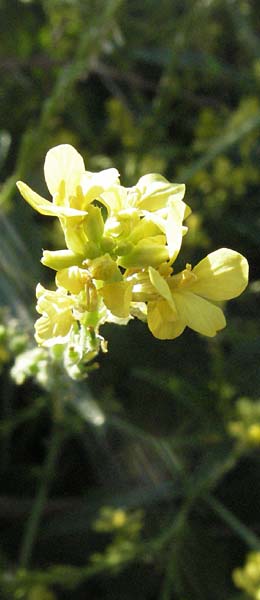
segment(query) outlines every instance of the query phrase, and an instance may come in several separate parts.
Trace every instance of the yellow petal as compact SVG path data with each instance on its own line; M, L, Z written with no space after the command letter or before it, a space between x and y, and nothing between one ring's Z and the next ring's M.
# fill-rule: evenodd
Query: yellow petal
M149 329L156 338L164 340L167 339L173 339L179 336L184 331L185 327L185 323L179 319L175 320L175 314L174 314L166 300L162 299L158 301L153 301L148 303L147 316L147 321Z
M56 192L60 192L60 186L65 184L65 188L64 192L67 197L71 195L75 194L76 186L79 185L81 176L85 171L85 167L83 159L73 146L66 144L61 144L49 150L46 155L44 167L45 180L48 188L53 197Z
M98 198L105 190L109 190L114 187L120 187L116 184L119 184L119 173L117 169L113 168L109 168L98 172L85 172L81 179L81 184L83 192L85 199L85 203L89 203Z
M63 218L60 220L64 235L67 248L75 254L80 255L86 255L86 247L88 243L87 236L84 229L84 219L80 218Z
M243 292L247 285L248 281L248 262L244 256L230 249L222 248L210 254L194 267L193 272L197 278L188 288L195 293L203 296L203 297L217 301L227 300L238 296Z
M28 185L21 181L18 181L16 184L20 192L23 197L35 210L41 214L49 216L55 216L59 217L66 216L72 217L86 215L86 212L68 207L55 205L51 202L45 199L31 189Z
M67 295L66 291L61 289L54 291L47 290L39 284L36 289L36 294L38 301L35 309L42 315L35 323L35 338L38 343L47 347L51 346L58 343L65 343L72 327L75 322L72 311L73 305L72 297Z
M135 225L127 238L134 244L138 243L141 240L145 238L150 237L156 236L161 234L161 231L156 222L152 219L144 217L140 220L136 226Z
M107 209L109 214L117 213L123 209L127 206L127 191L124 187L119 185L115 185L102 193L100 200L104 205Z
M107 307L112 313L118 317L126 318L129 316L131 299L132 299L132 284L127 282L116 282L114 283L109 283L104 286L99 291L103 298L104 302Z
M153 211L165 207L170 197L181 200L184 196L185 192L185 184L177 184L171 183L165 178L158 174L154 173L152 174L148 174L140 178L136 186L141 195L137 202L139 208Z
M36 297L37 299L41 298L46 291L47 293L47 291L39 282L36 287Z
M148 271L149 273L150 280L152 284L159 293L168 303L171 308L171 309L175 315L175 317L177 317L177 313L173 298L168 285L164 278L160 275L161 274L152 267L149 267Z
M218 307L197 295L185 290L182 292L174 292L174 299L177 309L179 317L188 327L201 334L211 337L215 336L217 332L225 327L226 321L222 310Z
M86 269L81 269L77 266L72 266L68 268L65 268L57 272L55 280L57 286L62 287L71 293L76 295L80 293L84 289L85 289L91 280L90 276Z
M35 338L37 343L45 347L50 347L55 345L64 343L67 341L73 322L71 315L71 311L67 311L63 316L64 317L62 321L53 321L46 316L43 316L36 320L35 325Z
M182 200L178 199L169 201L168 212L166 223L166 235L168 247L170 263L172 264L176 259L179 253L181 247L183 234L183 229L182 224L185 217L189 215L190 209Z

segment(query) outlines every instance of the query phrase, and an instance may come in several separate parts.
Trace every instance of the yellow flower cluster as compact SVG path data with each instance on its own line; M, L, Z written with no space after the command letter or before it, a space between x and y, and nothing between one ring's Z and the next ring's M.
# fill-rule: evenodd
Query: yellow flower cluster
M107 321L126 324L130 318L136 317L146 322L153 335L160 339L173 339L180 335L187 326L199 333L212 337L225 326L225 318L221 309L216 303L236 297L245 289L248 279L248 265L246 259L235 251L223 248L210 254L193 268L188 263L182 272L175 274L173 265L180 251L183 236L187 233L187 227L182 224L191 211L183 200L186 187L182 184L172 184L159 174L151 174L141 177L135 186L128 188L121 186L118 171L113 168L94 173L86 171L83 158L71 145L63 144L49 150L46 156L44 170L46 183L53 201L42 198L23 182L16 183L22 195L39 214L57 216L64 233L67 249L43 252L42 263L56 271L56 291L49 291L38 285L37 290L37 311L42 315L36 323L36 339L39 344L46 346L71 342L72 337L79 343L82 327L88 338L88 360L96 353L102 342L98 332L100 326Z
M236 438L239 443L249 447L255 447L260 446L260 400L254 401L248 398L240 398L236 404L235 419L228 424L228 430L231 435Z
M251 552L247 557L246 564L241 568L235 569L233 572L233 579L236 586L246 592L247 596L255 600L260 600L260 552Z
M101 508L98 518L94 523L93 529L97 532L112 534L112 541L106 547L104 552L91 554L91 562L96 565L99 564L107 564L110 568L117 567L135 555L140 543L140 537L144 522L144 515L142 510L138 510L128 511L122 508L116 508L105 506Z

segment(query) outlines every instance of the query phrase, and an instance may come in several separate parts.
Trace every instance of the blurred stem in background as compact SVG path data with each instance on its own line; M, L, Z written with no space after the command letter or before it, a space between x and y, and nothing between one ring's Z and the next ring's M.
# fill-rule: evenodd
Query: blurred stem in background
M45 461L42 470L41 478L31 511L27 522L25 528L20 551L19 568L24 569L29 568L35 544L42 515L55 474L59 452L63 440L64 434L60 428L60 424L54 421L53 428L48 443Z

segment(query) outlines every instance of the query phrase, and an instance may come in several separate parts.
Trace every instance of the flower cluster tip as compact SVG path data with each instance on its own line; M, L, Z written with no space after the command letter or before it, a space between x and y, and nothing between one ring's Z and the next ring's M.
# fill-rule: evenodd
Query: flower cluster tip
M134 317L145 321L153 335L160 339L174 339L188 327L201 334L212 337L226 325L223 311L216 303L236 297L245 289L248 281L248 264L246 258L231 249L223 248L211 253L193 268L188 263L181 273L174 274L173 267L181 249L183 237L189 229L183 223L192 211L184 201L185 185L170 183L165 177L155 173L142 176L132 188L126 188L121 185L117 169L111 168L95 173L86 171L83 159L72 145L62 144L49 150L45 158L44 171L46 183L53 201L46 200L21 181L17 183L21 195L38 213L57 217L64 233L67 248L55 251L44 250L41 262L56 272L54 291L45 289L41 284L37 286L37 310L40 316L35 325L35 337L39 345L55 349L62 347L67 361L74 361L73 374L80 375L85 370L81 367L90 362L106 344L99 332L100 326L107 322L125 324Z

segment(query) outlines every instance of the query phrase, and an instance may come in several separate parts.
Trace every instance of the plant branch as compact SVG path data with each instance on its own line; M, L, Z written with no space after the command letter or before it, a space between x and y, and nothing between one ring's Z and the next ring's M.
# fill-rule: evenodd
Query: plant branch
M19 564L21 568L27 568L31 559L33 549L37 536L37 534L47 498L55 470L56 462L61 443L63 436L60 430L59 430L55 424L50 441L45 463L43 469L42 477L32 510L25 527L25 532L21 547Z

